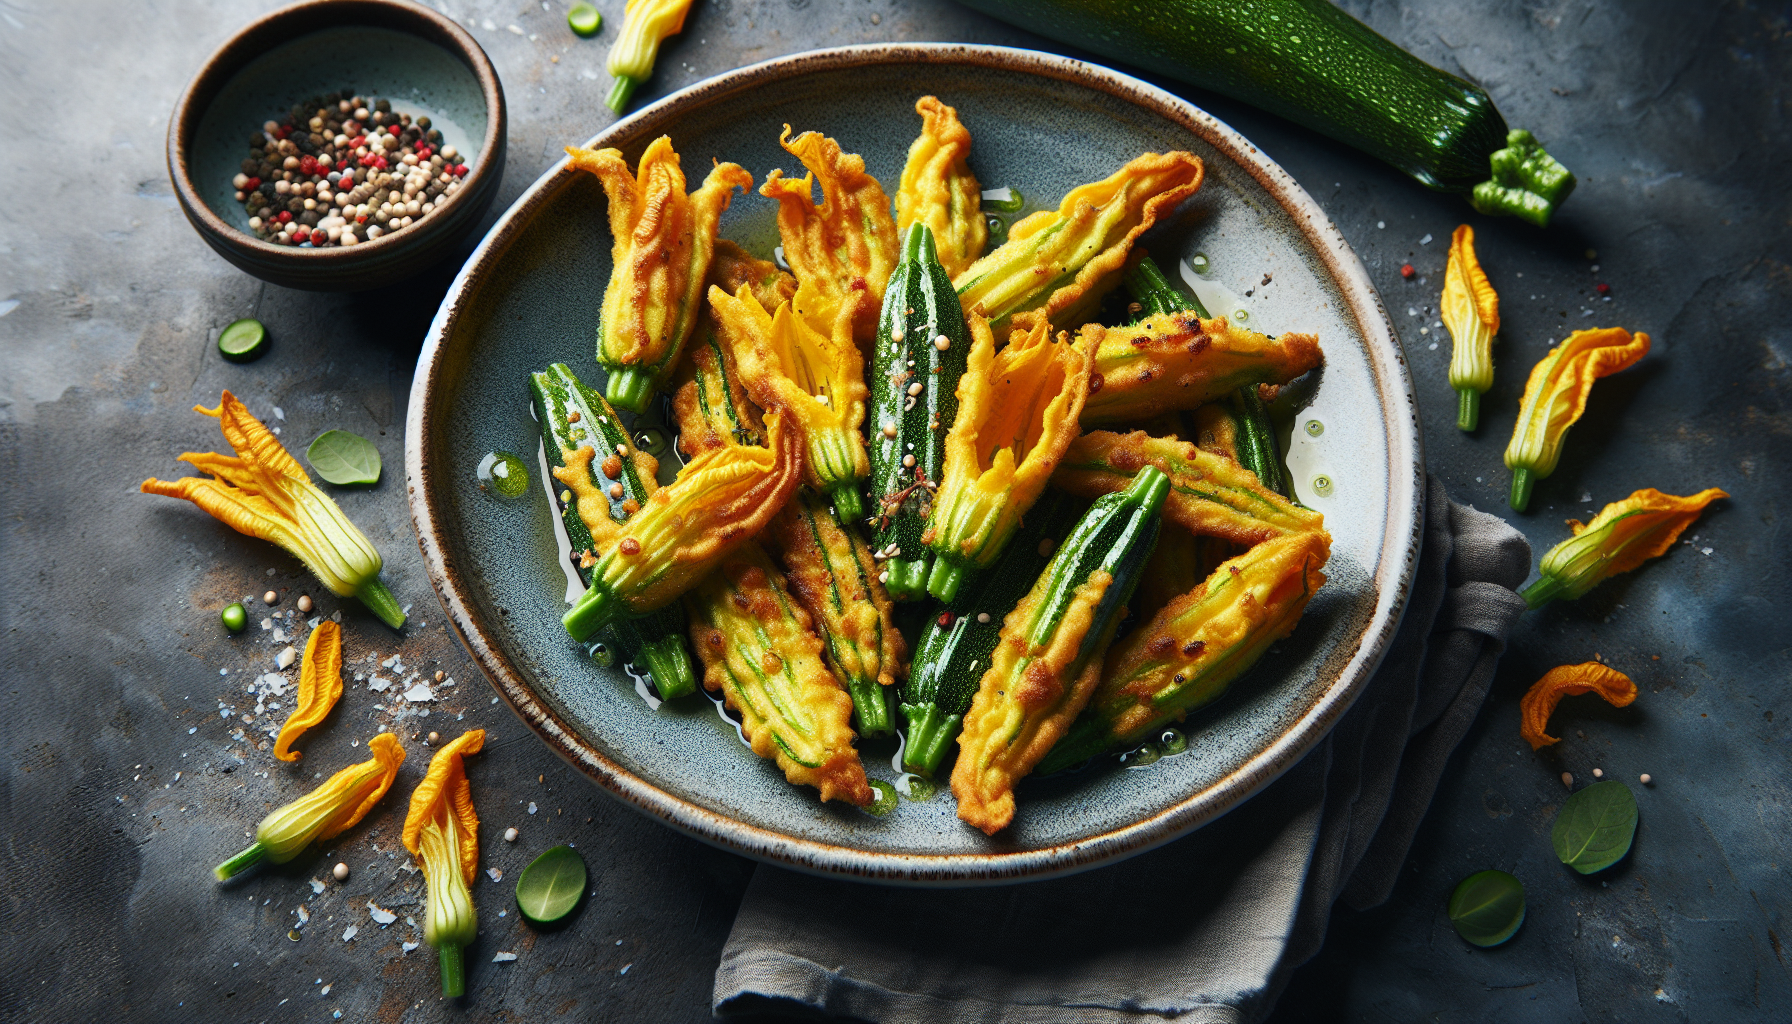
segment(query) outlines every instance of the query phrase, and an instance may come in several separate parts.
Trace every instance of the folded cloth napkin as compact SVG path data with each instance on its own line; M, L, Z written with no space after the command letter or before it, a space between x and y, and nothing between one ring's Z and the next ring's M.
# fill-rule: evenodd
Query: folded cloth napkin
M1428 480L1424 543L1408 607L1392 645L1370 683L1325 741L1255 798L1190 836L1111 867L1037 883L968 890L899 889L811 877L766 865L755 870L715 975L714 1007L718 1017L843 1018L876 1021L1090 1022L1165 1017L1204 1022L1254 1021L1266 1016L1293 971L1318 951L1335 901L1360 909L1386 900L1446 763L1481 707L1508 633L1526 606L1514 592L1530 571L1530 547L1519 533L1495 517L1455 503L1435 478Z

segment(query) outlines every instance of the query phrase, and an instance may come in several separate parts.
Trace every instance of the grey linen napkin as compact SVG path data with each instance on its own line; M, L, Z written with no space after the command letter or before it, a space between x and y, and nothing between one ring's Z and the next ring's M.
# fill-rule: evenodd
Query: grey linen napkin
M748 887L716 973L713 1000L717 1016L842 1017L878 1021L1090 1022L1166 1017L1206 1022L1254 1021L1267 1015L1292 972L1319 950L1334 902L1365 909L1386 900L1445 766L1482 704L1509 631L1526 606L1514 592L1530 571L1530 549L1521 535L1498 518L1452 502L1435 477L1428 480L1424 544L1408 608L1384 663L1336 729L1304 759L1256 797L1191 836L1111 867L1044 882L967 891L898 889L818 878L760 865Z

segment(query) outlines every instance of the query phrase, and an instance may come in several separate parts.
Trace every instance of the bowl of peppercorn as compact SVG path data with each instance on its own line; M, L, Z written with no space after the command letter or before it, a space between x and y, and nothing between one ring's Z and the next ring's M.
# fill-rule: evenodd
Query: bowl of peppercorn
M306 0L279 10L245 27L214 53L177 103L168 137L168 165L182 211L209 245L237 268L271 283L308 290L349 291L384 286L414 275L458 251L489 210L501 180L505 157L506 105L498 76L479 44L452 19L404 0Z

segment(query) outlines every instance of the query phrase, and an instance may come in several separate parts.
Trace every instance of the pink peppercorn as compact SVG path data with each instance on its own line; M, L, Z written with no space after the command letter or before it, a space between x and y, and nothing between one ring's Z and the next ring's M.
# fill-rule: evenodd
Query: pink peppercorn
M309 237L313 245L322 245L327 239L327 233L320 229L313 229Z
M1601 295L1607 295L1611 290L1609 285L1604 283L1598 283L1596 286L1596 291Z
M1416 272L1414 267L1410 264L1404 264L1401 268L1401 273L1403 278L1410 279L1414 277Z
M292 213L288 210L281 210L278 214L276 218L278 222L283 224L288 223L292 220Z

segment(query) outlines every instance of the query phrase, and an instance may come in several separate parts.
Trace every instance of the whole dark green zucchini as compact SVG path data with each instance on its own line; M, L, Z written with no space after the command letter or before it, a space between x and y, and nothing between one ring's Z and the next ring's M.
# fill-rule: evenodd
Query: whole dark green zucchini
M970 340L959 297L938 258L931 230L917 221L906 234L902 257L888 283L877 331L870 380L869 455L873 492L874 547L887 558L885 587L896 600L918 600L925 597L932 556L922 539L944 463L946 434L958 413L957 384L967 368Z
M628 431L602 396L582 383L564 364L557 364L530 376L530 389L549 467L565 469L564 451L587 445L606 455L629 443ZM616 622L594 638L615 650L623 659L648 672L663 698L673 699L696 691L696 679L684 639L687 629L682 603L675 602L648 615ZM612 478L601 468L606 460L595 456L585 465L596 494L611 504L607 514L618 522L646 502L656 485L642 477L633 459L615 458L616 477ZM574 554L574 566L587 586L591 584L593 559L579 555L595 551L595 540L577 508L578 499L558 480L552 481L557 505Z
M1484 89L1420 61L1327 0L961 0L969 6L1052 38L1253 104L1378 157L1434 189L1469 194L1476 209L1488 214L1512 214L1542 227L1575 185L1575 177L1541 149L1528 132L1509 130Z
M1054 488L1039 500L996 563L976 577L943 612L932 618L922 635L899 705L906 724L903 768L930 777L962 726L962 719L991 660L1005 617L1033 586L1088 504Z

